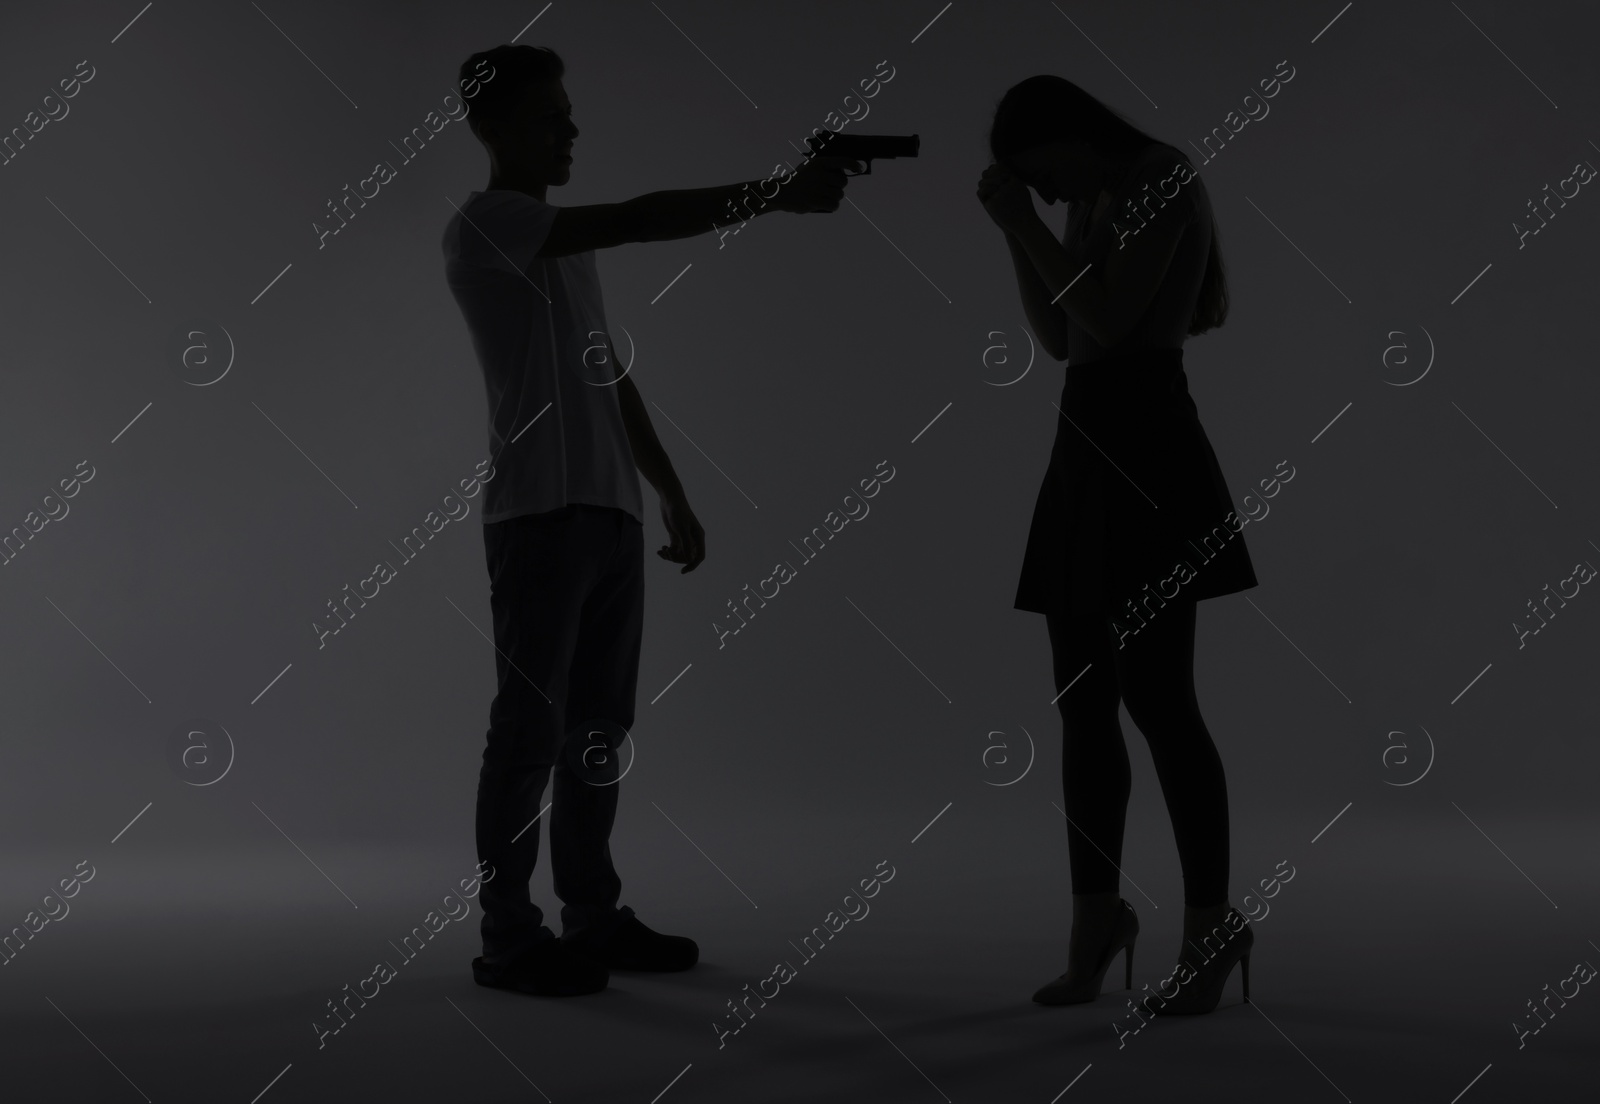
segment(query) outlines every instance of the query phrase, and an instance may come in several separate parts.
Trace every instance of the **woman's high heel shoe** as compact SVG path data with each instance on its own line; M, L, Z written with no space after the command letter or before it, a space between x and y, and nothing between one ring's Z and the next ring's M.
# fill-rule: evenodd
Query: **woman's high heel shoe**
M1047 1005L1061 1005L1091 1002L1099 996L1103 980L1111 962L1119 951L1125 950L1125 988L1131 989L1133 948L1139 929L1137 917L1131 905L1125 900L1119 899L1119 911L1108 941L1097 959L1093 972L1086 976L1069 980L1068 972L1039 989L1032 998L1035 1002Z
M1170 978L1171 988L1164 985L1157 989L1159 1000L1154 1010L1157 1014L1201 1014L1211 1012L1218 1005L1226 982L1235 963L1240 964L1244 1003L1248 1003L1249 956L1254 941L1252 927L1237 910L1231 909L1214 931L1224 932L1221 945L1210 958L1197 965L1187 956ZM1190 973L1186 980L1178 976L1186 970ZM1206 947L1193 948L1201 954L1206 953Z

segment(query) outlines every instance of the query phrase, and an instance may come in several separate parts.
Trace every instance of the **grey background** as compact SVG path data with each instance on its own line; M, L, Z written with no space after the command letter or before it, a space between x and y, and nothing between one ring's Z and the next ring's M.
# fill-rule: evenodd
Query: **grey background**
M405 1100L431 1075L482 1078L486 1099L539 1099L444 1002L497 1014L552 1099L649 1099L692 1062L666 1099L812 1099L1048 1099L1090 1062L1078 1093L1156 1093L1196 1061L1235 1071L1227 1089L1411 1099L1380 1067L1445 1101L1490 1063L1466 1100L1562 1087L1593 1015L1581 998L1520 1052L1504 1022L1594 947L1594 614L1584 593L1519 649L1525 603L1599 553L1592 422L1595 202L1585 189L1519 250L1527 202L1596 154L1593 13L1583 4L953 4L631 4L315 4L30 5L1 15L0 128L9 131L86 57L97 74L0 174L7 225L0 528L9 531L85 458L97 475L0 575L7 644L6 770L0 772L0 926L8 930L85 856L98 876L0 975L17 1086L50 1080L67 1098L250 1099L290 1063L273 1092L331 1100L346 1076ZM319 1054L303 1023L472 869L472 802L494 672L478 501L320 650L311 624L487 455L483 383L442 272L439 238L452 206L487 181L487 159L463 121L402 166L391 145L440 105L464 56L519 34L562 53L580 135L563 206L762 177L886 58L896 70L854 132L922 135L919 159L878 162L833 215L764 215L735 235L626 246L600 256L609 321L708 534L708 559L687 577L652 555L667 540L648 486L646 631L632 767L613 844L630 903L652 924L702 941L701 991L643 982L655 1003L532 1009L470 985L476 914L346 1034ZM974 197L992 107L1009 84L1040 71L1073 78L1159 138L1189 149L1286 57L1297 74L1202 172L1216 211L1233 304L1228 324L1185 347L1191 390L1237 499L1285 458L1297 473L1245 534L1262 586L1201 605L1195 677L1230 778L1235 902L1284 859L1300 870L1260 933L1259 1007L1273 1012L1228 1011L1268 1060L1144 1040L1115 1060L1114 994L1094 1018L1006 1021L1063 962L1069 905L1054 694L1043 618L1010 608L1029 518L1053 436L1062 366L1041 353L1018 383L1029 340L1003 240ZM886 856L902 874L828 969L857 1011L812 979L721 1053L703 1023ZM1123 721L1136 769L1123 890L1174 946L1182 898L1166 814L1141 738ZM885 458L898 474L823 554L721 650L712 623ZM237 751L228 776L204 788L172 766L168 737L193 716L225 725ZM386 158L400 172L324 249L311 226L326 203ZM213 387L180 381L181 333L232 334L235 366ZM1372 1019L1378 1003L1414 1033L1374 1065L1343 1029ZM601 1032L633 1060L585 1074L577 1054ZM1434 366L1412 386L1385 347L1429 348ZM952 1017L936 1041L873 999ZM1429 771L1384 749L1433 740ZM1371 954L1401 955L1376 997ZM535 1046L519 1015L571 1040Z

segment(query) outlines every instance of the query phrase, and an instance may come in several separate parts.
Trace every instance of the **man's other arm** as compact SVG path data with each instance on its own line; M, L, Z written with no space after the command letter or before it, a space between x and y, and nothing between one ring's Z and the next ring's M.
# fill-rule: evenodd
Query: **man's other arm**
M656 434L641 396L630 376L624 376L617 383L619 404L636 467L661 497L682 496L683 489L669 458Z

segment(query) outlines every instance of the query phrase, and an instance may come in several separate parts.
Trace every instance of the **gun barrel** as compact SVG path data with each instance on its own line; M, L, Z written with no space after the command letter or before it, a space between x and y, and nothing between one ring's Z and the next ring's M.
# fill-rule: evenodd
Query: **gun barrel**
M810 137L806 141L813 154L862 160L918 156L920 145L920 135L884 135L850 134L832 131Z

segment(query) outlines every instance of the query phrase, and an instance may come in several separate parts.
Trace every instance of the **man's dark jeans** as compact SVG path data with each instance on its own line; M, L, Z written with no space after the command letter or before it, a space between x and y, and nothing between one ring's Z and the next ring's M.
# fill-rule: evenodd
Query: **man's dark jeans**
M555 934L543 924L543 911L530 901L529 882L537 859L541 800L553 772L554 782L549 818L553 884L565 933L602 934L633 912L617 906L621 888L608 847L620 786L616 764L626 749L606 747L632 726L643 620L643 525L624 510L574 503L556 510L484 524L499 679L479 779L475 827L478 858L492 866L492 877L483 884L481 933L486 957L508 956Z

